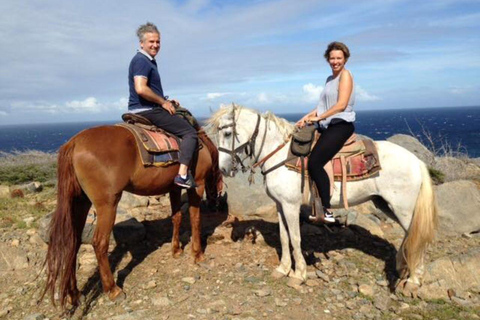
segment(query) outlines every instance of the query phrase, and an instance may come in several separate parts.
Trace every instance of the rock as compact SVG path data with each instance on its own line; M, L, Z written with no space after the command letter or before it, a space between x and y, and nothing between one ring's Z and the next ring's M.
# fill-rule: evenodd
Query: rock
M148 207L149 203L149 197L136 195L133 194L126 191L122 193L122 197L118 205L121 208L127 209L129 208L144 207Z
M9 186L1 185L0 186L0 198L9 198L10 196L10 188Z
M157 285L155 281L156 280L153 280L149 281L149 282L145 284L144 289L148 289L146 290L150 289L155 288Z
M437 201L439 209L439 225L438 234L445 237L452 236L461 235L465 233L472 233L480 230L480 215L478 214L480 206L480 191L472 181L460 180L445 183L435 187Z
M29 267L29 263L27 255L25 253L17 255L13 260L12 265L13 270L21 270L26 269Z
M387 311L390 303L390 299L388 297L384 296L378 296L375 298L374 305L377 309L381 311Z
M21 242L17 239L13 239L11 242L11 246L14 247L18 247L20 243Z
M267 196L263 182L263 177L258 169L255 175L254 174L255 183L250 185L248 181L249 172L245 173L238 172L235 177L224 177L223 179L226 186L225 190L227 194L227 200L229 213L235 216L243 218L261 218L270 221L277 221L276 204Z
M358 292L359 292L364 295L370 297L374 297L375 292L374 291L373 287L369 285L365 284L360 284L358 288Z
M433 164L435 160L434 154L423 145L419 140L412 136L403 134L397 134L387 139L387 140L400 146L408 150L429 166Z
M18 189L22 190L25 194L32 193L37 193L42 191L43 189L43 185L39 182L32 182L30 183L18 186Z
M192 285L193 284L196 282L195 278L191 277L183 277L185 278L180 279L184 282Z
M265 297L271 295L271 290L267 288L263 288L261 289L252 291L254 292L256 296L261 297Z
M45 244L45 243L41 237L36 233L31 236L30 235L29 242L32 244L39 246L44 246Z
M423 285L419 290L418 295L424 299L443 299L448 300L448 292L460 292L469 290L480 286L480 275L477 270L480 270L480 247L474 247L465 253L453 256L448 256L438 259L427 265Z
M275 301L275 305L279 307L283 307L287 306L287 303L284 301L278 298L275 298L274 301Z
M330 280L329 276L319 270L316 270L315 272L318 277L324 281L328 283L330 282Z
M109 242L113 244L124 243L133 243L138 242L144 239L146 235L145 227L135 218L129 217L128 219L118 222L114 225L113 231ZM40 236L45 243L48 243L49 225L53 212L38 220L38 232ZM84 228L82 235L82 244L91 244L93 239L94 230L96 225L96 219L89 218ZM117 215L121 221L126 215Z
M480 180L480 166L474 162L468 159L463 159L452 157L437 157L433 166L437 170L438 170L444 174L444 180L445 182L457 180Z
M157 294L159 295L156 295L151 298L152 302L155 306L166 307L167 307L173 304L173 302L167 297L161 294Z
M368 231L373 235L384 238L384 234L382 230L378 224L368 217L370 215L365 215L359 214L356 220L351 224L360 227Z

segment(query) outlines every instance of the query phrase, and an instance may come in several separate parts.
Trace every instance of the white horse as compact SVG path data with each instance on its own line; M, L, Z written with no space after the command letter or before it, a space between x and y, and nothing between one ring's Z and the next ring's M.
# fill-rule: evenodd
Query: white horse
M398 286L406 294L416 295L416 291L421 284L424 266L424 257L427 245L433 241L436 227L437 209L434 192L429 174L425 164L409 151L395 144L385 141L375 141L382 169L377 176L364 180L347 183L348 203L353 205L362 203L377 195L384 199L406 233L405 237L396 258L400 279ZM208 121L213 131L218 134L219 160L219 168L225 175L234 176L240 165L244 170L260 160L264 160L260 167L263 173L268 171L287 158L290 146L289 142L277 152L271 155L273 151L283 144L294 128L292 124L270 113L261 114L251 109L232 104L217 111ZM299 219L300 207L304 202L301 192L301 175L281 165L265 175L267 195L275 201L277 207L282 251L280 264L271 274L276 278L289 276L289 285L298 285L306 280L306 263L301 250L300 226ZM333 208L342 206L339 184L335 182L336 186L331 202ZM289 243L291 243L295 265L293 271Z

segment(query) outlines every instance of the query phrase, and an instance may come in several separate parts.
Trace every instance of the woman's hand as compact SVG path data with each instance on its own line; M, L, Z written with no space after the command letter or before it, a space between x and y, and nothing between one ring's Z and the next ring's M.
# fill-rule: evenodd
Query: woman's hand
M306 122L307 117L305 117L301 118L297 123L296 121L295 126L299 127L300 128L304 127L307 121Z
M321 118L317 116L311 116L313 117L309 117L307 121L309 123L313 123L317 122L321 120Z

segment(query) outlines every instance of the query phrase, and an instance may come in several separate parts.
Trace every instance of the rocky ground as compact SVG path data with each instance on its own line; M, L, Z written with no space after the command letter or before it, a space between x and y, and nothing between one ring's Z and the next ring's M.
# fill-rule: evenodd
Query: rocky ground
M188 218L183 221L181 239L185 246L185 254L176 260L172 257L170 251L171 222L169 216L168 198L164 197L149 200L148 205L127 210L120 208L118 216L134 217L141 227L143 236L127 244L111 245L110 258L117 282L127 294L126 300L113 304L101 291L92 245L82 245L79 255L78 272L79 287L84 295L80 307L65 313L51 305L48 298L38 302L45 279L41 269L47 246L40 237L41 214L32 216L31 210L24 210L22 206L39 207L38 203L42 204L44 213L54 208L53 191L45 190L39 193L28 194L11 213L20 223L9 223L12 219L3 215L0 220L0 318L5 319L189 319L436 319L480 319L480 286L475 285L464 290L451 289L445 299L415 299L396 294L393 289L396 281L394 257L403 237L403 232L396 223L388 219L379 219L372 215L362 215L363 222L344 227L336 226L328 228L306 224L302 225L303 248L308 264L308 282L299 288L287 287L285 279L275 280L269 275L279 263L280 249L278 227L274 218L237 221L230 226L221 225L227 217L227 212L210 213L203 207L202 226L206 260L195 265L190 254ZM428 262L456 255L463 261L468 257L480 257L475 251L480 247L480 236L474 234L440 239L428 250ZM470 271L478 279L478 268ZM11 205L13 200L1 200Z

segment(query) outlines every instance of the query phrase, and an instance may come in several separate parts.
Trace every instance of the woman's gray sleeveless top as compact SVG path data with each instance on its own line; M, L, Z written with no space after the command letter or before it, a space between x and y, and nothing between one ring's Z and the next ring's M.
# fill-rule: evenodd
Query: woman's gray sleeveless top
M328 77L326 82L325 87L321 93L319 102L317 106L317 114L318 116L329 109L337 103L338 99L338 92L340 76L339 74L335 79L333 75ZM332 119L342 119L348 122L355 122L355 112L353 111L353 107L355 103L355 84L353 83L352 93L351 94L346 109L342 112L333 115L324 120L320 121L320 127L327 128L330 123ZM347 69L343 72L349 72ZM353 81L353 75L352 78Z

